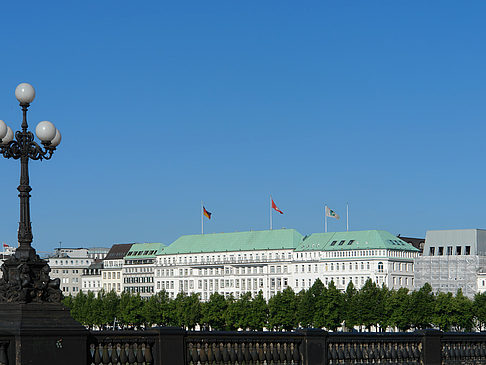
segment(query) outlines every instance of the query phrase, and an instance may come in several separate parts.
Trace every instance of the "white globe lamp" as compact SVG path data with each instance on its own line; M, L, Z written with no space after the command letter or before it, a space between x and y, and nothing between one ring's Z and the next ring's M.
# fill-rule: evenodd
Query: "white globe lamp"
M31 85L27 83L21 83L16 87L15 91L15 95L18 101L22 104L29 104L34 100L35 96L35 91L32 85Z
M3 120L0 120L0 139L2 139L6 136L8 128L6 124Z
M2 145L6 145L7 144L13 140L14 136L12 129L9 127L7 127L7 133L2 140Z
M51 140L51 142L50 146L55 147L59 145L61 141L61 134L57 128L56 129L56 133L55 137Z
M51 142L54 138L56 135L56 129L52 122L46 121L42 121L40 122L39 122L35 130L36 136L43 142Z

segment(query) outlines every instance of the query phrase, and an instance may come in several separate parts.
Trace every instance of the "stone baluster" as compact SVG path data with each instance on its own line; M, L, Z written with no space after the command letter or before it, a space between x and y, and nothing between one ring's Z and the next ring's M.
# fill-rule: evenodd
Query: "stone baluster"
M225 364L227 364L230 358L227 346L227 344L225 344L221 343L220 346L221 350L222 360Z
M235 364L237 360L236 350L237 350L238 343L234 342L230 342L232 343L228 343L228 345L229 359L231 364Z
M145 363L145 358L142 349L142 344L140 343L137 345L135 344L133 345L137 347L136 360L138 365L143 365L144 361Z
M251 342L250 347L250 353L252 361L255 362L260 361L258 362L263 362L265 358L265 356L262 344L259 342Z
M109 364L110 360L109 354L108 351L108 345L105 343L102 348L102 354L101 359L102 357L102 363L106 365Z
M130 344L127 344L128 348L128 361L130 365L134 365L136 362L136 357L135 353L136 349L136 344L133 344L131 347Z
M100 344L95 344L94 347L93 361L95 365L97 365L101 364L102 359L101 361L100 350Z

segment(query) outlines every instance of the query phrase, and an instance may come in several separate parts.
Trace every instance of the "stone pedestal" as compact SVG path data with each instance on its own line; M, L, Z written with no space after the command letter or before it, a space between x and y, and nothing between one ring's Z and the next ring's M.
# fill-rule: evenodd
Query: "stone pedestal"
M0 333L14 335L15 343L10 345L15 347L15 351L9 349L8 354L15 353L15 359L9 358L9 365L40 365L44 364L55 365L59 364L78 365L87 365L87 344L88 330L71 317L68 309L57 303L0 303Z

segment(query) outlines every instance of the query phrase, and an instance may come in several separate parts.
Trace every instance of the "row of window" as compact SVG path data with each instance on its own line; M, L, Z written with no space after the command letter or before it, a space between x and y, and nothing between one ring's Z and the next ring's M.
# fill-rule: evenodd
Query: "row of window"
M124 268L124 272L129 273L147 272L151 272L153 271L153 267L126 267L128 268Z
M449 256L454 254L457 255L470 255L471 253L471 246L465 246L463 252L463 247L461 246L456 246L454 251L452 246L447 246L446 248L446 252ZM436 252L436 247L430 247L429 250L429 255L434 257L437 251L437 256L443 256L444 254L444 246L438 246Z
M158 259L158 263L162 265L180 264L203 263L219 263L241 261L241 260L253 262L253 260L258 261L285 259L286 258L290 260L292 257L292 253L269 252L267 257L266 253L258 254L260 253L252 254L232 254L197 256L192 256L166 257Z
M70 274L68 273L78 274L79 272L79 270L77 269L70 269L72 270L66 269L53 269L52 272L54 274L62 273L63 274Z
M132 251L128 252L127 256L131 256L154 255L156 254L156 250L147 250L143 251Z
M119 271L117 272L103 272L103 279L120 279L120 273Z
M61 265L59 266L68 265L89 265L91 261L87 260L77 259L76 260L70 259L66 259L64 260L53 260L54 261L54 265ZM50 262L50 264L52 264L52 259Z
M125 284L136 283L152 283L154 282L154 278L152 277L126 277L124 278L124 282Z
M79 290L79 288L77 287L64 287L63 285L62 290L63 292L67 293L71 292L75 293L73 292L78 292Z
M100 288L101 286L101 282L99 281L83 281L83 288Z
M114 290L121 291L121 284L119 283L105 283L104 282L103 287L104 290L110 292L108 291Z
M139 286L135 287L127 287L124 289L126 292L135 293L154 293L154 287L152 286Z

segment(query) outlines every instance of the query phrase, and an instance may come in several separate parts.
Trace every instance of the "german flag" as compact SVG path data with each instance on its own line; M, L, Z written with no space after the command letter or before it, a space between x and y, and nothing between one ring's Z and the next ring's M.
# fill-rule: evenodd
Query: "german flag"
M206 209L203 205L203 211L204 217L205 215L208 219L212 219L211 218L212 213L206 210Z

